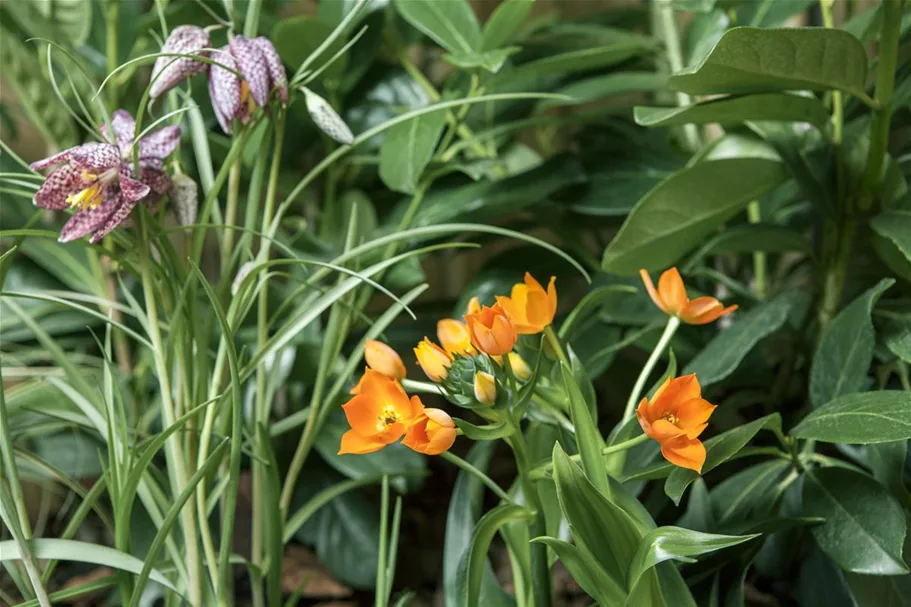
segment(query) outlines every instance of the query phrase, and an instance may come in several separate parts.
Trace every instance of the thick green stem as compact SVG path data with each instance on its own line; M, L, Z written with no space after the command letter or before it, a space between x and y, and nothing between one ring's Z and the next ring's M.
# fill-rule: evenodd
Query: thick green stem
M761 300L765 299L767 294L766 282L767 257L765 251L755 251L753 254L754 278L754 288L757 298ZM747 209L749 223L756 224L761 221L760 210L760 205L758 201L754 201L749 204Z
M834 222L829 224L823 240L830 252L823 257L829 260L824 274L823 281L822 293L818 315L818 336L821 337L831 321L838 312L844 289L856 225L853 220L844 220L840 225Z
M641 371L631 392L624 411L623 422L629 419L633 415L636 404L639 400L647 380L654 368L661 355L668 345L680 324L680 320L675 316L670 316L664 331L655 347Z
M608 455L625 451L635 446L647 441L649 438L646 434L642 434L623 442L603 447L601 450L602 455ZM541 480L548 477L553 468L553 462L546 462L546 463L532 470L530 475L533 480ZM576 454L569 457L574 461L578 462L581 461L581 455Z
M671 0L655 0L654 7L658 14L658 21L661 27L661 36L664 40L669 67L672 73L680 72L684 68L682 48L678 27ZM683 125L683 140L688 150L695 151L700 147L700 137L694 124ZM685 106L692 103L691 97L683 93L677 93L678 105Z
M545 337L554 353L562 364L565 364L569 370L573 368L564 351L558 337L553 329L552 325L547 325L544 330Z
M228 182L228 191L225 216L224 221L226 227L223 231L222 235L221 250L221 266L222 276L230 272L235 234L234 226L236 221L239 197L242 164L239 157L233 164L230 170Z
M105 9L105 19L106 31L105 35L106 57L106 65L108 74L114 72L120 65L118 43L120 0L108 0ZM108 91L108 98L113 108L119 106L119 101L118 78L112 78L108 83L107 87Z
M165 357L165 350L160 329L155 291L152 279L154 272L146 223L148 219L140 212L141 250L142 265L141 276L148 322L149 337L153 347L153 357L159 385L162 425L167 428L175 423L175 410L169 376L169 370ZM190 584L189 593L190 602L194 605L201 605L203 598L203 573L199 550L197 525L193 505L188 502L181 510L181 518ZM187 485L188 475L184 458L181 433L177 432L169 437L164 445L173 496L179 495Z

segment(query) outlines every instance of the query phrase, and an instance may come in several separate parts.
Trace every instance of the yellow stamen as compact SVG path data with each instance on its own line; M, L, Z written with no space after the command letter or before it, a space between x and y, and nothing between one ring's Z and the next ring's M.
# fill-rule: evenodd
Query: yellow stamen
M675 415L671 413L666 413L661 417L665 420L674 425L677 425L679 421L679 418Z
M94 209L100 204L102 198L101 193L102 187L102 183L93 183L92 185L75 194L71 194L65 200L73 207L80 206L81 210Z
M240 95L241 103L248 105L248 111L252 114L254 110L258 107L251 93L250 88L246 80L241 80Z
M388 407L377 417L378 421L377 428L379 431L383 431L388 427L400 421L400 417L393 407Z

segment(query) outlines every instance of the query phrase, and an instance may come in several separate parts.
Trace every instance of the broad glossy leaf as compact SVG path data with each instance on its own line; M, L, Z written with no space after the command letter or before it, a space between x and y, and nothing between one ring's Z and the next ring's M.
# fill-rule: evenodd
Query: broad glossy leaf
M821 91L835 89L865 97L864 89L867 73L866 53L860 42L849 33L835 29L811 28L777 29L762 29L740 27L729 30L699 66L670 77L669 84L672 88L690 94L740 94L773 91L802 90Z
M664 561L673 559L685 562L696 562L692 557L739 544L759 536L759 534L740 536L710 534L677 527L666 526L655 529L643 538L630 565L628 580L629 587L633 587L647 570Z
M695 373L703 386L718 382L732 373L746 356L759 341L778 330L787 320L793 299L789 293L783 293L771 300L763 303L746 313L736 313L732 326L719 332L713 340L685 367L684 374Z
M850 591L853 602L852 607L911 607L911 574L899 576L879 576L863 575L845 572L844 577ZM907 547L904 552L908 553Z
M560 105L569 105L590 102L616 95L624 95L632 93L642 93L658 91L664 89L666 85L666 76L652 72L630 72L624 71L576 81L558 89L556 93L570 97L566 100L554 99L544 100L537 105L538 110Z
M459 68L466 70L471 70L477 68L482 68L492 73L498 72L504 65L507 59L512 55L520 51L520 47L509 47L476 53L460 52L443 54L443 59L447 62Z
M271 39L284 63L296 70L329 36L335 28L328 23L310 16L299 16L279 20L273 29ZM348 63L348 51L339 56L321 75L321 79L333 86L337 86L345 75ZM346 42L345 37L339 37L331 43L316 62L317 68L343 48Z
M712 508L720 524L728 524L757 518L768 514L778 496L774 490L791 467L790 462L783 460L773 460L760 463L743 470L724 480L711 491Z
M498 76L496 83L500 86L526 78L558 74L563 75L576 72L604 68L621 63L631 58L645 53L654 48L654 44L646 40L634 40L619 42L556 54L520 65Z
M891 240L900 251L911 261L911 211L902 209L893 209L882 213L870 221L870 226L880 235Z
M468 553L475 525L480 515L484 492L484 486L476 477L463 471L459 471L449 503L446 524L443 555L443 585L446 607L456 607L461 604L462 595L459 583L459 567L464 555ZM489 562L484 567L480 593L484 604L493 607L510 606L512 602L497 581ZM472 447L465 459L480 470L487 470L496 442L478 442Z
M554 478L561 507L575 542L588 550L613 578L622 579L626 575L628 564L638 545L641 535L631 517L623 510L603 496L586 477L581 470L567 455L558 442L553 449Z
M662 270L672 265L721 225L739 212L751 201L757 199L783 181L787 175L781 162L757 158L742 158L707 161L685 168L665 179L641 199L630 214L617 235L605 251L602 265L605 270L622 275L633 275L643 268L652 271Z
M894 319L887 324L884 330L885 334L884 338L884 342L886 346L892 353L908 363L911 363L911 317L905 315L905 317Z
M723 463L735 455L762 429L781 428L781 415L774 413L723 433L704 442L706 449L706 460L702 470L703 474ZM687 487L700 475L692 470L675 467L666 480L664 488L665 492L677 505Z
M394 0L395 7L405 20L450 52L473 52L479 49L481 31L475 15L467 0L449 0L442 2L435 0Z
M824 517L826 522L810 529L820 548L844 570L856 573L879 575L901 575L910 571L902 559L902 548L906 533L906 520L900 505L880 484L867 476L853 471L839 468L826 468L807 473L803 492L804 508L806 515Z
M539 537L532 540L543 543L553 550L579 586L601 605L620 605L625 603L627 596L622 586L607 573L593 557L582 548L565 541L550 537Z
M813 254L812 244L805 235L795 230L781 226L766 224L751 224L728 227L722 232L712 237L697 251L688 260L685 267L690 271L711 254L718 254L741 253L758 251L773 252L800 252L809 256Z
M394 126L387 131L380 150L379 174L385 185L392 190L408 194L414 193L424 170L431 159L446 123L446 110L441 110L423 114L412 119Z
M810 9L817 4L817 0L790 0L783 2L776 0L758 0L747 2L736 1L729 4L736 4L736 19L738 23L748 24L752 27L763 27L767 28L780 27L790 18Z
M911 509L911 494L906 487L904 480L906 464L908 460L908 440L872 444L865 448L866 462L875 478L895 495L906 509Z
M810 401L814 407L819 407L842 395L857 392L862 389L871 365L875 340L874 330L870 316L874 305L884 291L894 284L894 279L883 279L848 305L836 316L820 339L810 368Z
M506 43L511 41L514 34L522 24L528 15L534 3L534 0L505 0L496 8L484 25L480 43L480 51L487 51L495 49Z
M825 442L861 444L882 443L911 438L911 392L886 390L842 395L810 413L790 432L792 436L817 440Z
M746 120L756 120L798 122L807 122L823 130L829 122L829 115L824 106L814 98L795 95L770 93L717 99L681 107L665 108L638 106L634 107L634 116L636 123L646 127L716 123L723 125L738 124Z
M460 602L468 607L476 607L483 604L481 600L481 585L487 561L487 554L491 543L498 529L503 525L514 522L528 521L534 517L534 513L523 507L513 504L502 504L490 510L480 519L475 527L469 550L464 555L460 569L459 578L465 580L462 586L463 600Z

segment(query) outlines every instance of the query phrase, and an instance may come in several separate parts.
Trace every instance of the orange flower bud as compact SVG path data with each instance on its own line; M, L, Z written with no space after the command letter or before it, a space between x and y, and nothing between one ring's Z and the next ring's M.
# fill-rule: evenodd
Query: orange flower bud
M519 334L533 334L540 333L544 328L552 323L557 307L557 295L555 287L555 277L551 277L547 291L527 271L524 277L524 284L520 283L513 286L510 297L498 296L496 299L512 320Z
M425 337L414 349L417 362L431 381L438 382L445 380L448 375L448 369L451 365L452 361L452 356L440 347Z
M437 324L437 336L442 347L450 354L474 355L477 352L471 343L471 337L466 324L458 320L452 319L442 319Z
M394 349L382 342L375 340L368 340L365 344L365 358L367 363L370 368L383 374L388 377L401 380L406 376L406 369L401 358Z
M478 296L474 296L468 301L467 307L466 314L473 314L481 310L481 305Z
M662 455L674 465L701 473L706 457L705 447L697 437L705 430L709 418L716 407L701 397L701 388L695 374L675 378L668 378L651 399L643 398L637 409L637 418L645 434L660 443Z
M496 387L496 382L494 376L488 373L481 371L477 371L475 375L473 387L476 400L480 403L486 405L491 405L495 403L497 394Z
M511 351L508 355L510 366L516 378L522 381L527 381L532 376L532 370L523 358L517 353Z
M677 316L682 322L694 325L707 324L737 309L737 304L726 308L718 299L706 296L690 300L686 293L684 284L677 269L673 267L660 275L657 291L646 269L640 269L640 275L650 297L657 307L670 316Z
M439 409L429 408L423 410L424 417L408 428L404 439L403 444L416 451L428 455L437 455L446 451L453 445L456 437L456 429L452 418L445 412Z
M342 407L351 429L342 436L339 454L362 454L376 451L396 441L405 434L406 429L423 418L424 406L417 396L409 398L398 381L377 372L368 371L358 384L359 392Z
M491 307L483 306L478 312L466 315L465 318L471 335L472 343L481 351L492 356L502 356L511 351L517 340L517 334L516 329L509 317L498 303Z

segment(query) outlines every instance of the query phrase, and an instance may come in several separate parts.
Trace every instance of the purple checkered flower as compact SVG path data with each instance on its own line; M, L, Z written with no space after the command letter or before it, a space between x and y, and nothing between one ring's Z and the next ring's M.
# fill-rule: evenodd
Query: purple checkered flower
M178 85L186 78L204 72L208 67L207 63L199 61L186 57L176 57L172 55L157 57L152 72L151 79L150 98L154 99ZM204 29L189 25L185 25L174 28L161 49L161 53L186 54L197 54L204 57L208 57L209 53L201 50L209 46L210 40L209 33Z
M34 197L34 203L37 207L51 210L78 209L61 231L59 242L68 242L92 233L90 242L95 243L124 221L139 201L154 206L171 187L171 182L164 170L164 159L175 150L180 138L179 126L169 126L145 136L134 145L135 133L135 121L129 113L119 109L113 116L111 122L113 137L104 126L102 132L106 141L89 143L74 147L32 164L31 169L41 170L56 166ZM141 173L137 181L134 170L133 157L138 153Z
M218 121L225 133L231 134L231 122L235 119L246 125L256 108L265 106L273 89L277 89L281 102L286 104L288 97L288 84L284 67L278 54L271 42L265 37L250 39L240 36L235 36L228 45L219 50L213 58L219 65L212 65L209 78L209 89L211 101ZM238 71L243 78L237 76Z

